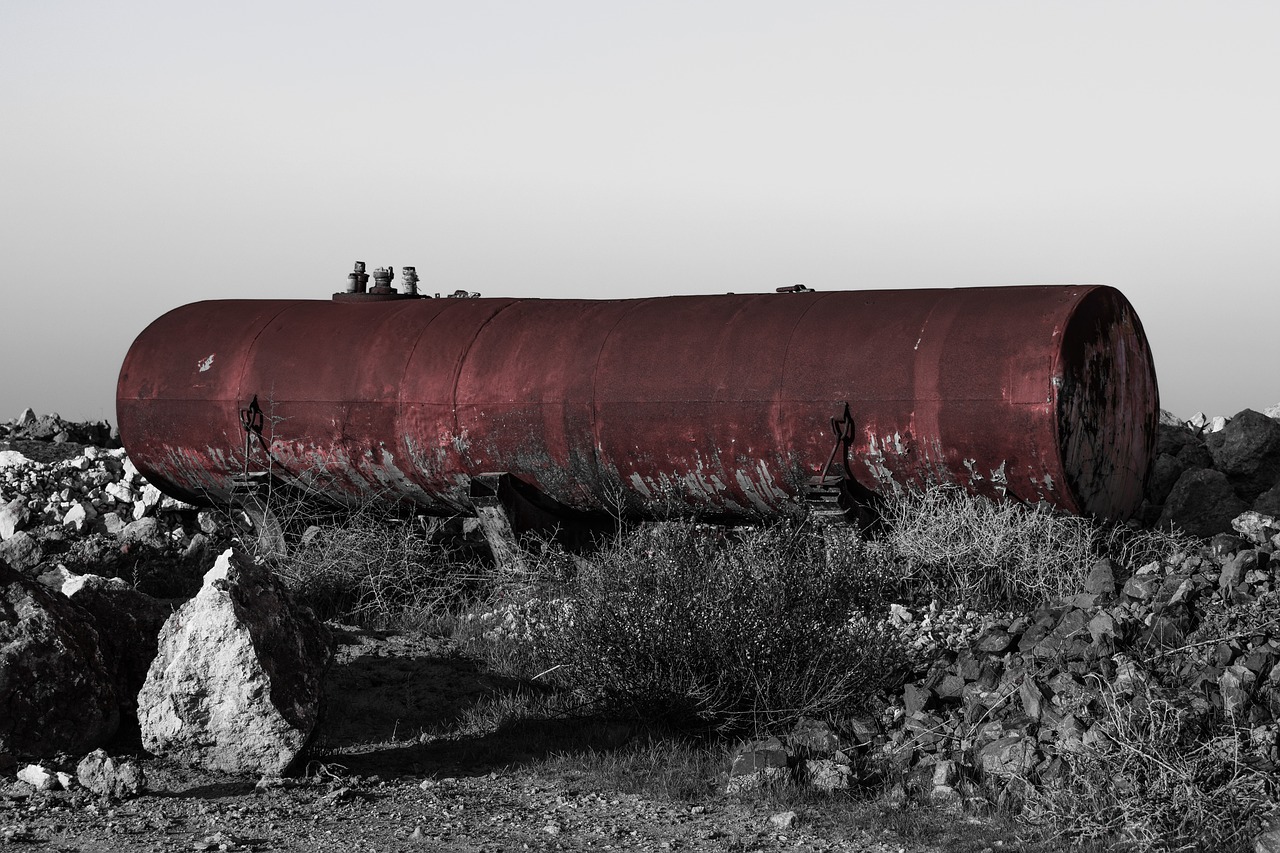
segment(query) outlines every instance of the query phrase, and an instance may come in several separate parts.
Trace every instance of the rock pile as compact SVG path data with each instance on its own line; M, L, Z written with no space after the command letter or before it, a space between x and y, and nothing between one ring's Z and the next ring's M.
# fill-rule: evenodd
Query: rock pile
M99 447L119 447L118 436L107 421L89 422L69 422L56 413L38 416L28 407L16 420L0 424L0 438L12 441L48 441L56 444L69 443L89 444Z
M1231 520L1248 509L1265 515L1280 516L1280 404L1261 413L1247 408L1232 418L1208 418L1200 413L1184 423L1165 417L1160 425L1153 469L1150 474L1140 520L1144 525L1175 526L1196 537L1207 537L1230 531Z
M783 778L836 788L868 774L899 780L894 797L915 796L950 805L984 805L997 787L978 783L1012 779L1037 784L1052 783L1067 774L1073 755L1106 748L1117 738L1116 717L1159 701L1176 710L1181 726L1210 730L1212 720L1230 719L1233 759L1259 770L1280 771L1280 526L1280 519L1249 511L1233 519L1234 533L1217 535L1198 548L1142 566L1125 578L1109 559L1097 562L1083 592L1031 614L993 621L969 644L941 648L888 702L880 714L848 721L837 731L805 720L790 736L747 744L735 758L728 791L740 791Z
M16 570L33 577L58 567L81 573L129 576L140 561L172 571L155 573L157 584L171 586L162 592L190 592L180 588L180 581L190 578L194 571L180 572L181 561L199 565L210 556L211 539L221 543L232 533L215 512L197 512L195 508L162 494L144 479L122 450L89 446L57 461L40 462L14 450L0 450L0 558Z
M212 559L213 545L224 546L237 532L228 520L163 495L143 478L122 450L76 444L85 439L107 443L103 425L71 425L53 414L39 419L29 411L0 431L0 489L0 759L85 753L110 742L123 720L142 722L151 749L203 766L279 773L311 735L318 712L319 681L329 659L327 632L308 610L298 607L263 567L227 556L205 579L203 590L171 619L179 602L149 596L137 587L188 599ZM112 797L141 783L103 754L84 772ZM231 693L245 701L223 707Z

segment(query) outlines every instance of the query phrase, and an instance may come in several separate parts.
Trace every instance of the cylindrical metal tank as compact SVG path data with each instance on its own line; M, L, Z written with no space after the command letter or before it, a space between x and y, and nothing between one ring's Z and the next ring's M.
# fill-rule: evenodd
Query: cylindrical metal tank
M206 301L179 307L156 320L133 342L118 380L117 412L122 441L140 471L165 492L198 504L228 499L236 477L269 468L278 482L305 484L341 501L408 500L430 513L471 512L474 478L504 473L565 508L656 518L684 514L725 521L802 514L807 480L826 471L876 491L929 481L956 482L980 493L1046 501L1073 512L1122 519L1137 510L1154 444L1159 404L1152 358L1139 319L1121 292L1105 286L1029 286L1021 287L666 297L628 300L402 299L391 301ZM263 414L247 445L242 413L256 397Z

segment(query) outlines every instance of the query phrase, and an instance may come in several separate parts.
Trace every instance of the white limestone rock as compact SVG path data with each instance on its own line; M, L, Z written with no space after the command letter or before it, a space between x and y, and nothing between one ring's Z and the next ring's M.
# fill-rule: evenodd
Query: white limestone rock
M283 586L265 567L230 549L222 554L206 575L201 591L169 618L161 632L158 652L138 698L138 714L144 745L151 752L202 768L238 773L282 774L294 761L312 735L319 713L322 679L332 656L330 633L311 611L296 604Z
M0 505L0 541L10 538L17 532L25 528L29 523L30 515L24 499L19 497Z
M110 756L102 749L98 749L85 756L78 764L76 772L77 780L82 786L95 793L113 800L125 799L136 796L144 791L146 786L145 773L136 762L126 759L116 759Z

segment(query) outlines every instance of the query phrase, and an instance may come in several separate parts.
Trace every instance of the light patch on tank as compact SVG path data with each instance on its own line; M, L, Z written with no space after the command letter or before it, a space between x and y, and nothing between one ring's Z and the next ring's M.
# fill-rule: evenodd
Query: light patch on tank
M990 472L990 479L994 487L1001 497L1005 496L1007 492L1006 460L1002 460L999 466Z
M639 473L632 473L630 480L636 490L642 494L647 499L652 498L652 493L642 477Z
M699 465L699 469L686 473L683 478L686 490L691 497L699 500L704 503L711 503L714 499L714 491L704 477Z
M441 445L451 444L456 452L460 453L466 453L470 448L470 444L466 428L465 427L457 434L446 433L442 438Z
M771 511L771 507L757 492L755 485L746 472L738 471L736 474L736 479L743 492L754 507L761 512L767 513Z
M899 494L901 490L892 472L885 463L884 444L875 433L868 433L868 452L862 456L863 463L872 477L882 488L891 489L894 494Z
M380 464L372 468L372 472L376 479L394 495L411 497L418 503L429 502L431 497L426 491L411 481L405 473L399 469L391 452L382 446Z
M696 461L694 470L685 475L685 479L692 496L696 497L707 503L715 505L719 492L724 490L723 482L714 472L723 468L718 462L713 467L709 469L700 452L695 451Z
M1033 472L1029 477L1029 481L1035 490L1038 500L1045 501L1049 499L1047 493L1053 491L1051 475L1045 474L1043 481ZM1028 468L1034 472L1035 468Z
M756 466L759 476L759 481L763 492L776 501L789 499L788 493L781 489L776 485L772 475L765 461L761 459Z
M206 372L211 368L215 358L215 354L210 354L204 359L198 362L197 365L198 372Z

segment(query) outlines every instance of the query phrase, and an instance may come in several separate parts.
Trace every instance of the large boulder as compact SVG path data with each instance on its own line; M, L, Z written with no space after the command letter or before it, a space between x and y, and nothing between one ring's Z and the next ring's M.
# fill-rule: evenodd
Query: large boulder
M116 679L122 713L131 718L136 712L136 698L144 684L151 664L158 652L158 639L160 631L173 610L171 605L140 592L119 578L106 578L94 575L79 575L67 579L62 585L61 592L93 617L100 637L104 660Z
M119 723L118 696L113 678L100 649L100 638L89 614L60 595L25 577L0 561L0 752L23 756L43 756L61 752L84 753L103 745L115 734Z
M1146 487L1145 498L1149 503L1159 505L1163 504L1179 478L1187 470L1187 466L1176 456L1163 453L1156 457L1149 474Z
M299 605L268 569L239 552L227 550L206 575L200 592L170 617L160 635L159 650L138 698L138 714L144 746L150 751L195 766L234 773L280 774L292 765L313 733L319 715L323 676L332 657L330 633L310 610Z
M1254 511L1264 515L1270 515L1276 517L1280 517L1280 482L1277 485L1259 495L1252 507Z
M29 524L30 516L25 500L19 497L0 505L0 541L9 539L17 532L23 529Z
M1182 425L1162 424L1158 428L1155 456L1146 483L1145 498L1148 503L1154 505L1157 513L1181 475L1189 470L1213 467L1213 460L1202 438L1196 433Z
M1252 503L1259 495L1280 483L1280 422L1250 409L1245 409L1234 417L1221 432L1209 436L1206 443L1213 458L1215 468L1225 474L1239 497L1247 503Z
M1174 525L1193 536L1207 538L1219 533L1230 532L1232 520L1250 507L1236 494L1225 474L1214 469L1192 469L1182 474L1166 499L1159 521L1160 526Z
M1157 429L1157 437L1155 450L1156 454L1165 454L1177 456L1181 450L1189 445L1196 445L1203 446L1203 441L1198 435L1181 422L1173 423L1160 422Z
M44 558L43 549L38 541L29 533L25 531L17 531L8 538L0 542L0 560L19 572L32 573Z

